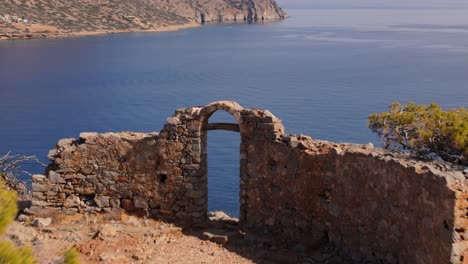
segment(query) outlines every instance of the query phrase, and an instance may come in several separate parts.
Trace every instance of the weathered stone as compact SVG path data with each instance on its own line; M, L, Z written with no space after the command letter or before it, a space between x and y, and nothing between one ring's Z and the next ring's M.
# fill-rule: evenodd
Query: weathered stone
M109 197L100 195L96 195L98 196L94 197L94 201L99 208L109 207L110 206Z
M86 176L85 176L81 174L69 174L71 175L67 175L63 178L66 180L71 180L75 179L82 180L86 179Z
M42 182L46 180L46 176L44 175L34 174L36 175L32 175L32 180L35 182Z
M75 194L70 194L72 195L68 196L64 202L64 205L62 205L66 208L79 207L81 205L81 201L79 197L74 195Z
M82 132L84 133L80 133L80 139L86 140L89 139L94 138L98 136L98 134L94 132Z
M41 181L37 182L33 182L32 187L32 191L35 192L45 192L49 191L53 189L55 185L45 181Z
M113 208L119 208L120 206L120 199L110 199L110 207Z
M188 197L192 198L193 199L197 199L203 197L203 194L205 194L201 191L190 191L188 195Z
M82 167L79 172L85 175L89 175L93 173L94 167L95 166L84 166L86 167Z
M65 179L58 173L54 171L49 171L49 175L48 178L51 184L52 183L62 183L60 184L66 183Z
M49 226L52 222L52 218L35 218L32 223L33 226L38 227L45 227Z
M209 232L203 232L202 237L203 239L208 240L215 243L222 245L226 244L228 241L228 237L225 235L216 235Z
M168 118L167 121L167 123L172 125L176 125L180 124L180 120L176 117L171 117L173 118Z
M142 197L135 197L133 201L134 201L134 204L135 208L144 209L148 209L149 207L148 208L148 203L146 199Z
M17 217L17 220L20 222L27 222L29 218L27 215L21 214Z
M135 210L135 208L132 200L128 199L122 199L122 208L127 211L128 211L132 212L131 211Z
M82 187L78 186L74 188L74 190L75 194L80 195L92 195L96 193L95 187L90 187L92 186L86 187Z

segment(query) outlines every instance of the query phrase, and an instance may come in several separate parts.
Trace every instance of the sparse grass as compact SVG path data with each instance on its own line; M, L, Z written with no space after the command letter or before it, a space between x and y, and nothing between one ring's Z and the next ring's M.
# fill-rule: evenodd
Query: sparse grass
M4 185L2 181L0 181L0 234L3 234L11 223L12 223L18 211L17 204L17 196L15 192L7 190ZM21 248L17 248L12 244L10 242L0 241L0 263L17 264L30 264L35 263L30 249L25 247Z
M75 248L71 248L67 250L66 249L64 256L64 264L80 264L79 254L77 250Z
M193 8L185 1L181 0L156 2L141 0L130 1L124 0L107 1L105 0L90 2L59 0L54 1L42 0L18 2L13 0L7 0L2 3L2 13L24 17L37 24L57 26L60 30L83 31L110 30L143 30L148 27L143 25L154 25L167 24L176 25L188 23L192 17L186 17L178 14L178 10L185 11ZM135 16L139 21L143 21L146 23L138 23L124 20L129 16ZM192 12L181 12L187 16ZM0 27L0 32L5 33L4 29ZM100 18L106 17L105 21Z

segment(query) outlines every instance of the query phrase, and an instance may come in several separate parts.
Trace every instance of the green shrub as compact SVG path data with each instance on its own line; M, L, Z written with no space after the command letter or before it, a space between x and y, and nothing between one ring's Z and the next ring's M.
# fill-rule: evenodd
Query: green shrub
M79 255L79 254L76 249L72 248L71 248L67 250L66 251L64 257L64 264L80 264Z
M0 234L2 234L6 231L8 226L14 219L18 211L17 206L17 197L15 192L7 190L4 186L4 182L0 180ZM31 253L30 249L26 248L17 248L12 244L8 242L0 241L0 263L17 264L30 264L35 263Z
M381 136L382 142L385 148L397 150L408 150L421 157L429 157L434 154L447 161L467 165L468 163L468 109L463 108L444 111L440 106L434 103L427 105L418 105L411 102L406 105L402 105L396 102L391 105L389 112L376 113L369 116L368 125L371 130Z
M29 248L24 247L22 248L17 248L12 244L8 242L0 242L0 263L11 264L31 264L36 263Z
M6 230L8 226L14 219L18 211L17 206L17 197L15 192L5 189L4 184L2 180L0 180L0 234L3 234Z

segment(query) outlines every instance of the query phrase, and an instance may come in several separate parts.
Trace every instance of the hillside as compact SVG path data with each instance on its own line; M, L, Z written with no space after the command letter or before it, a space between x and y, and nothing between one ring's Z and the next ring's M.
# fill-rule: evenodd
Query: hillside
M5 0L0 10L0 39L21 38L30 38L75 35L85 35L118 32L147 31L156 31L173 30L186 27L196 26L204 22L219 21L248 21L278 19L286 18L286 14L274 0L140 0L78 0L74 1L62 0Z

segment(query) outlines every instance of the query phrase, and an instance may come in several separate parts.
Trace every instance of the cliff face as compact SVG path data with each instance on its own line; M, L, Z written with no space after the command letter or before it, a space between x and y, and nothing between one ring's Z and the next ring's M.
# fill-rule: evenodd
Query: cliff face
M224 21L252 21L263 20L284 19L287 15L274 0L213 0L196 6L196 20L199 22Z
M46 35L73 34L91 32L106 32L158 30L176 29L185 26L214 21L250 21L277 19L282 19L286 17L286 13L282 10L274 0L148 0L77 0L73 1L63 0L25 0L21 1L13 0L4 0L1 5L0 14L0 38L6 38L10 35L30 35L39 34Z

